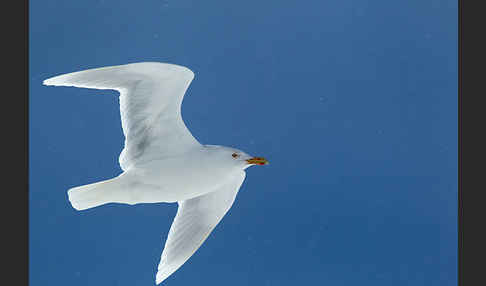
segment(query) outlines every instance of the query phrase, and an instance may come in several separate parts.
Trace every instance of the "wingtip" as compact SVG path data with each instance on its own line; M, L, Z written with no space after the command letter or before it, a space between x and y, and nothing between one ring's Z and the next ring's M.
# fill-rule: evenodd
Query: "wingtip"
M156 276L155 284L158 285L164 280L161 274L160 276L158 272Z
M49 79L45 79L42 83L43 85L50 86L54 86L55 84L54 80L53 79L55 78L47 78Z
M168 278L174 271L168 271L168 269L158 269L157 274L156 272L156 277L155 281L156 285L158 285Z

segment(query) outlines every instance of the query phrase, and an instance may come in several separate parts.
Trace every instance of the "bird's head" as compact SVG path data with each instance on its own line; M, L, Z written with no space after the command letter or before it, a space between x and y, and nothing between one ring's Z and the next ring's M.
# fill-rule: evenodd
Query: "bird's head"
M210 151L217 153L218 159L227 164L245 169L251 166L256 165L266 165L270 163L264 158L262 157L257 157L251 156L244 152L240 150L233 148L223 146L209 145L205 146L213 150Z

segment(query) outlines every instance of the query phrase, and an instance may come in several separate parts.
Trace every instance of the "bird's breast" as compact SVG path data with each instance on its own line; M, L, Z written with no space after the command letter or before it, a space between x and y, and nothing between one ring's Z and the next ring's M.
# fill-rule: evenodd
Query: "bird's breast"
M182 158L173 158L165 160L154 161L137 168L138 175L144 182L154 186L158 186L161 191L161 198L170 197L172 201L180 201L185 200L199 196L215 190L231 177L233 170L216 165L212 165L204 160L193 160Z

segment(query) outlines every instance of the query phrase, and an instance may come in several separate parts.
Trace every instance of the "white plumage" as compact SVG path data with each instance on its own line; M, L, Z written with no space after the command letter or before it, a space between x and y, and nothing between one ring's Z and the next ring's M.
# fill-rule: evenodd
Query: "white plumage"
M188 260L204 241L230 208L245 177L245 169L252 165L263 165L268 163L264 158L254 157L234 148L212 145L201 145L191 134L183 122L181 115L181 106L184 95L194 76L193 72L187 68L171 64L146 62L99 68L76 72L57 76L44 81L44 85L63 86L102 89L113 89L119 91L121 121L126 144L119 157L119 162L123 172L117 177L104 181L72 188L68 192L69 201L75 209L82 210L110 203L136 204L141 203L178 202L179 208L170 229L156 274L156 284L162 282Z

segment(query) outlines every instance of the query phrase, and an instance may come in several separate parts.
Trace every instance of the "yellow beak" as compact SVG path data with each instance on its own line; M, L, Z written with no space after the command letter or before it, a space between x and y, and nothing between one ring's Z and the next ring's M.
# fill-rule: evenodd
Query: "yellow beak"
M249 162L248 163L248 164L265 165L269 164L269 163L265 158L261 157L254 157L245 161Z

